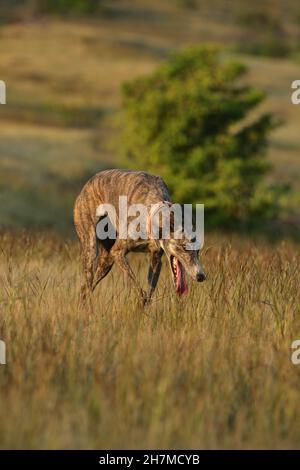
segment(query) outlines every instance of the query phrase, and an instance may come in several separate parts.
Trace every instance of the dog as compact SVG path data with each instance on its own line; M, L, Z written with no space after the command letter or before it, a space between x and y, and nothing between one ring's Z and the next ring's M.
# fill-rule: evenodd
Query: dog
M120 196L126 196L129 204L142 204L150 209L150 214L147 221L147 229L151 231L152 216L162 207L167 207L172 205L168 188L162 178L145 172L115 169L100 171L86 183L75 202L74 211L74 223L81 245L81 250L84 278L81 288L81 302L84 304L101 280L105 278L115 263L125 272L132 282L143 305L149 302L157 285L162 265L162 256L165 252L168 259L177 295L187 294L188 289L185 277L185 271L196 281L201 282L207 279L199 261L199 250L187 249L188 239L184 233L179 240L172 231L169 239L150 236L138 239L130 237L126 239L121 238L119 233L116 229L114 239L98 239L97 234L97 224L108 214L102 210L108 204L118 209ZM150 264L148 274L149 289L146 293L141 287L125 256L130 252L148 252L150 256Z

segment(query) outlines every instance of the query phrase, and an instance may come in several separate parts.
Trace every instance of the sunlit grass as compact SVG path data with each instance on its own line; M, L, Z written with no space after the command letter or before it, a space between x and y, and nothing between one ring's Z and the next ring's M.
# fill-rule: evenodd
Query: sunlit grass
M0 366L0 448L199 448L300 447L299 406L300 368L291 364L291 342L300 337L299 247L286 243L270 246L262 242L248 242L235 238L231 240L218 236L208 237L202 259L209 279L203 285L193 284L188 299L178 300L174 291L167 265L165 266L157 294L149 308L142 310L138 305L134 292L117 267L100 285L94 297L94 315L90 316L77 305L80 280L78 244L51 236L29 236L25 234L15 237L1 235L0 282L0 338L7 342L7 366ZM146 256L134 255L132 261L142 280L146 279Z

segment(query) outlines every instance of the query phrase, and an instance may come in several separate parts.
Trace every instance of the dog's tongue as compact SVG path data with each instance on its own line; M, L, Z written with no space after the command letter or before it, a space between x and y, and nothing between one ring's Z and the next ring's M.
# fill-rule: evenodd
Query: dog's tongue
M188 293L188 287L185 278L185 272L183 267L180 262L176 259L177 270L176 287L176 293L179 295L187 295Z

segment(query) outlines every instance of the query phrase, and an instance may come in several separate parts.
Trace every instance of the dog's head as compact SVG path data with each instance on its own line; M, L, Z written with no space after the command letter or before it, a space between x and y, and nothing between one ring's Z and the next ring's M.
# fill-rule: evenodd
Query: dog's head
M190 231L185 232L185 216L182 212L180 204L176 207L169 201L164 201L155 205L151 208L148 220L148 232L151 237L153 218L156 216L154 227L158 243L165 253L168 259L174 282L177 294L181 295L188 293L188 287L185 278L185 271L197 282L203 282L206 278L204 271L199 262L199 240L195 238L190 238L186 233L195 233ZM167 236L164 236L164 229L167 229ZM180 208L179 212L176 217L175 212ZM162 217L158 216L159 211Z
M185 271L194 281L201 282L205 281L206 277L202 267L199 261L199 250L191 249L191 239L190 241L184 233L182 236L179 240L175 238L165 239L160 241L161 246L167 256L172 274L175 287L178 295L187 294L188 292L188 288L185 277Z

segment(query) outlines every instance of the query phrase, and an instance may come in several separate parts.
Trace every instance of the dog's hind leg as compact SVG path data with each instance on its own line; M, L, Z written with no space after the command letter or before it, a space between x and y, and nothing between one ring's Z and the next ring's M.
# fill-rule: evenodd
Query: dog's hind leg
M96 263L96 269L94 273L94 277L93 281L92 292L96 288L100 281L106 277L106 276L110 271L114 263L114 260L110 253L100 247L100 251L97 258Z
M94 229L91 229L87 234L82 243L81 250L82 255L83 275L84 277L81 288L80 300L83 307L88 302L89 310L92 310L91 296L94 276L94 268L96 256L96 238Z

